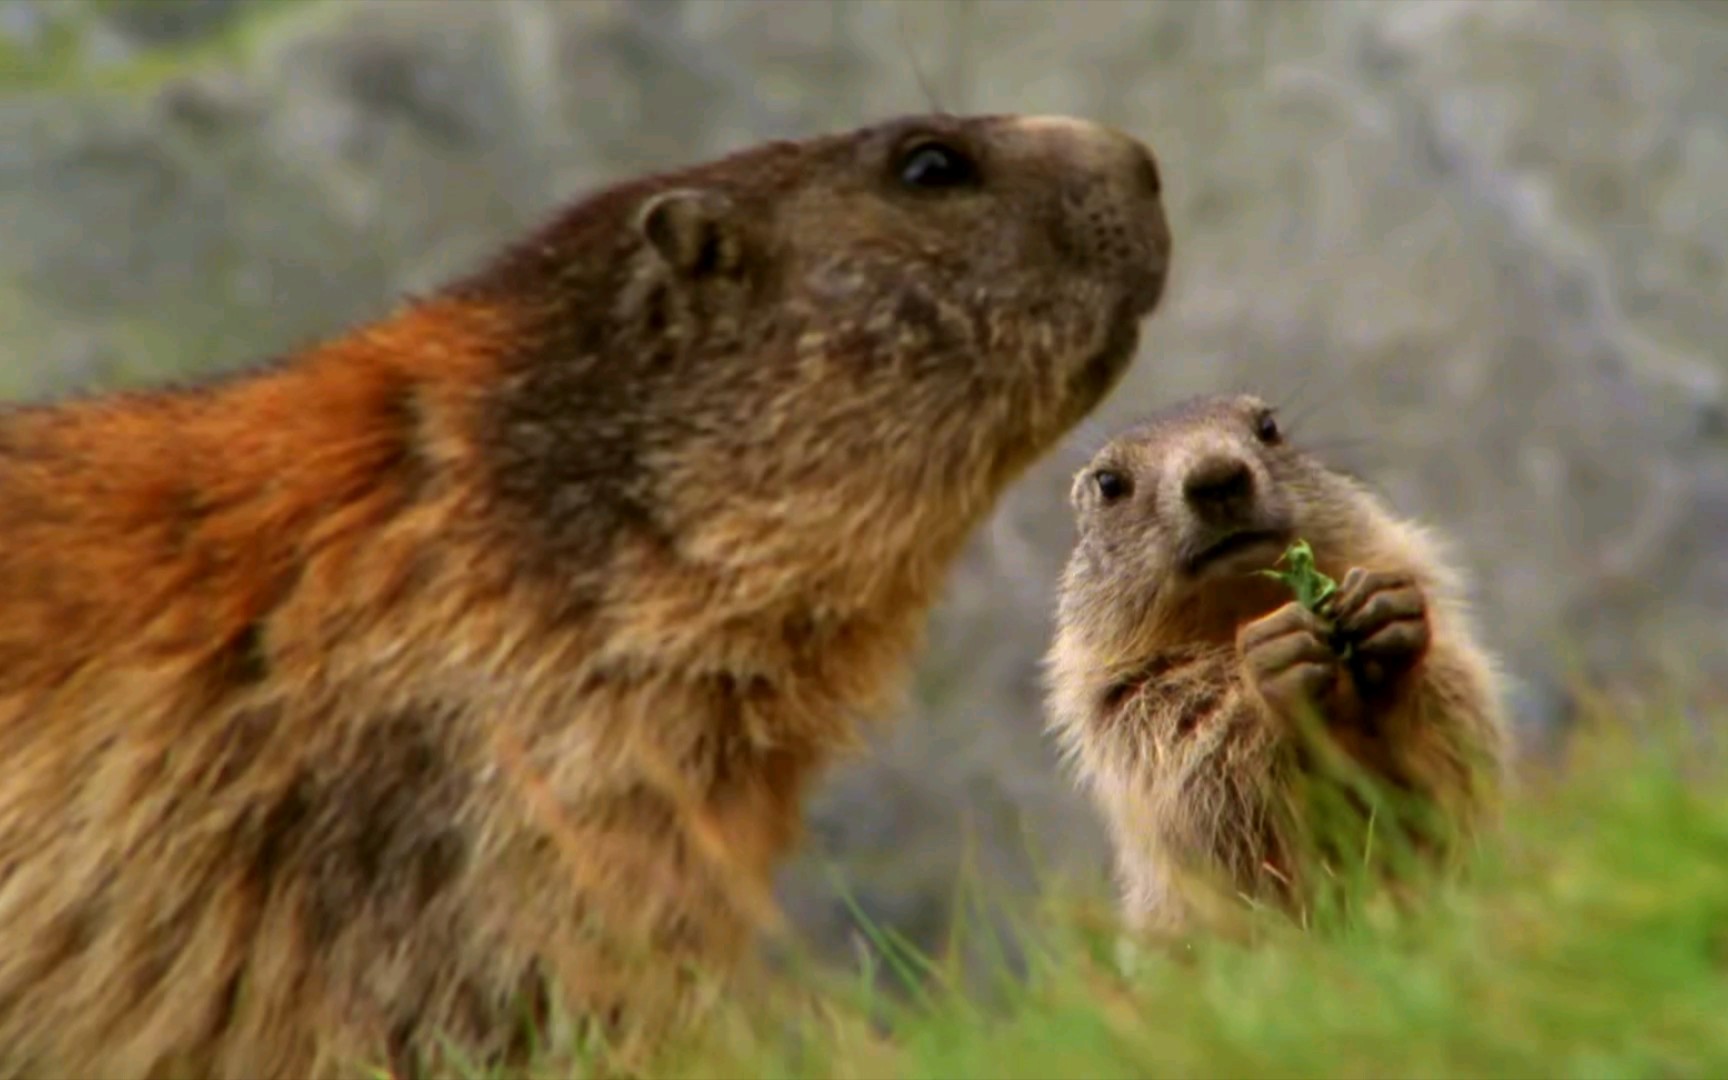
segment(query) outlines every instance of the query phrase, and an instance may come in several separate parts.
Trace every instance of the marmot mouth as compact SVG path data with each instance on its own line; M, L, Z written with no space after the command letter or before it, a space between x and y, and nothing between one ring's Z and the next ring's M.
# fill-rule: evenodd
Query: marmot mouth
M1160 266L1156 269L1150 270L1138 277L1131 294L1130 309L1136 317L1143 318L1156 311L1164 295L1168 281L1168 275L1164 267Z
M1110 393L1130 365L1137 353L1140 341L1140 317L1124 311L1114 322L1107 341L1077 372L1071 386L1076 404L1084 416Z
M1282 549L1290 540L1291 530L1283 528L1254 528L1234 531L1187 556L1183 563L1184 572L1191 575L1233 556L1246 553L1261 547Z

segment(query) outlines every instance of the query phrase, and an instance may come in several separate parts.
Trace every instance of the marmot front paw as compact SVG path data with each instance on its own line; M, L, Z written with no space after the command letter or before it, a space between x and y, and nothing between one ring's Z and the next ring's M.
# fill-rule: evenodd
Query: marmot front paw
M1406 573L1384 573L1355 568L1346 573L1329 611L1335 625L1335 640L1351 647L1350 664L1364 691L1380 690L1413 668L1426 652L1430 639L1426 597L1414 577Z
M1328 629L1318 616L1293 600L1270 614L1243 626L1237 634L1237 646L1249 680L1269 707L1282 716L1292 716L1303 707L1317 708L1324 714L1334 702L1340 671L1340 661L1329 641Z

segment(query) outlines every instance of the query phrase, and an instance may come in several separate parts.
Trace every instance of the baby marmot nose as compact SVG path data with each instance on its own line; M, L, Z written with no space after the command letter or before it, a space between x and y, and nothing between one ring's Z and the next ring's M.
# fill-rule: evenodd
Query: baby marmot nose
M1183 481L1182 488L1185 500L1196 513L1207 519L1225 519L1240 513L1250 504L1254 491L1253 476L1247 462L1238 457L1223 455L1214 455L1203 459L1190 468Z

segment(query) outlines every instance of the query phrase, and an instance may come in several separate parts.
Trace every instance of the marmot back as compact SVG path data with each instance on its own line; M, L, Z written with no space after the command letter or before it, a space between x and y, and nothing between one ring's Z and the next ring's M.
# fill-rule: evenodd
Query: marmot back
M1297 726L1311 706L1334 745L1377 778L1443 815L1457 837L1468 837L1490 807L1498 786L1506 738L1498 675L1465 615L1460 581L1427 531L1394 517L1372 493L1287 441L1271 408L1253 396L1212 396L1181 404L1111 441L1076 478L1072 494L1080 535L1062 580L1057 633L1049 659L1049 723L1066 758L1102 812L1113 839L1125 915L1138 928L1176 928L1188 920L1192 898L1179 883L1190 875L1290 907L1310 898L1293 857L1313 831L1298 787L1317 765ZM1296 538L1309 542L1319 570L1340 583L1324 621L1295 600L1286 586L1262 575Z
M520 1016L560 1004L623 1030L682 1012L690 966L722 974L745 954L776 863L796 838L806 785L892 698L948 563L1006 485L1098 403L1123 373L1164 284L1170 244L1153 157L1132 138L1064 118L922 116L802 141L763 144L716 161L618 185L579 202L466 278L371 324L265 368L187 388L85 399L0 414L0 974L0 1075L297 1077L353 1073L378 1060L411 1075L447 1037L478 1063L515 1060Z

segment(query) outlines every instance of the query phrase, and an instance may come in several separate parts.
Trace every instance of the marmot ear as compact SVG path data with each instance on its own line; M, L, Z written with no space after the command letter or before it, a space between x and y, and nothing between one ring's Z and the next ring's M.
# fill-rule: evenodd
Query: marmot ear
M740 259L740 242L730 200L715 191L694 189L673 189L650 196L639 207L636 218L637 228L652 250L678 273L693 277L729 272Z
M1073 475L1069 492L1069 502L1072 510L1079 511L1084 507L1085 492L1091 472L1092 466L1088 464Z

